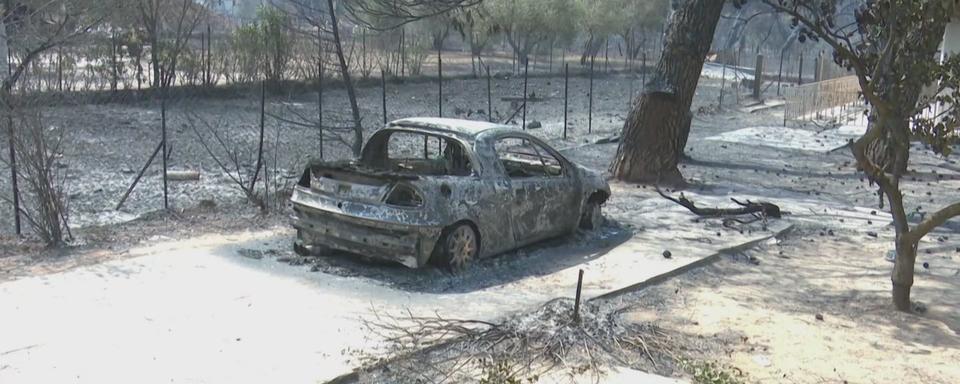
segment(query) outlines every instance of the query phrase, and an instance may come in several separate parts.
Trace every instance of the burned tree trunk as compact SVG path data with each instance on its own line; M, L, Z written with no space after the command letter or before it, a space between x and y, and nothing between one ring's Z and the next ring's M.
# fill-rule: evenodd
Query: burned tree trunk
M724 2L715 0L686 0L673 15L667 33L666 41L654 75L646 85L642 95L633 107L624 125L621 144L611 166L611 173L619 180L634 182L653 182L662 181L670 183L682 182L682 177L677 166L688 136L691 122L690 108L705 57L708 52Z
M338 22L335 11L335 7L332 0L327 0L330 15L332 32L337 55L344 83L346 88L351 109L354 126L354 140L352 144L352 150L355 156L359 156L363 142L363 137L361 121L357 99L353 83L352 83L349 71L349 67L346 61L341 42Z

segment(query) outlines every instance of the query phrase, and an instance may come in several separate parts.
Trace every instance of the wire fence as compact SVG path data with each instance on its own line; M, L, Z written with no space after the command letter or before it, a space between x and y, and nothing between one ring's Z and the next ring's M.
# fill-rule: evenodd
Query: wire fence
M860 97L860 86L856 76L847 76L791 87L785 90L784 121L785 126L788 121L806 121L838 119L847 115L847 108L863 104Z

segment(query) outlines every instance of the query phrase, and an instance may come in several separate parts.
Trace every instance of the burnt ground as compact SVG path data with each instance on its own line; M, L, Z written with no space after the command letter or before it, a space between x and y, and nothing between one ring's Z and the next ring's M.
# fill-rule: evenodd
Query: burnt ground
M112 210L160 137L158 104L149 102L49 107L43 110L49 124L66 128L66 144L61 164L73 226L85 227L75 231L80 249L108 247L206 232L226 232L253 227L285 226L285 210L265 216L250 207L201 146L189 124L201 120L217 126L226 139L241 149L242 166L249 172L253 168L259 105L256 92L232 99L196 98L172 102L168 113L172 168L201 170L200 182L172 182L170 186L172 213L163 213L159 165L154 164L120 211ZM740 194L766 196L773 201L787 199L853 206L877 206L874 191L854 168L852 157L845 148L833 151L780 148L762 144L711 140L717 135L747 127L783 125L781 109L773 108L751 113L741 111L731 88L727 89L723 109L716 110L720 80L703 77L694 104L695 118L682 171L698 193L723 198ZM618 144L592 144L600 138L609 137L621 129L631 94L635 96L640 80L633 75L613 74L594 79L593 133L586 133L589 79L582 77L570 78L569 139L562 139L562 77L532 77L528 85L529 91L548 99L530 104L527 120L542 122L545 127L531 131L547 139L573 160L597 169L606 168ZM905 189L908 211L927 210L948 202L959 187L960 167L951 159L942 159L917 145ZM267 117L267 163L277 163L276 187L289 189L307 159L318 154L316 129L281 124ZM443 279L441 271L430 272L438 283L423 284L422 276L398 272L395 267L358 264L348 257L325 258L315 269L343 275L364 275L413 290L470 289L457 279ZM388 83L388 118L436 114L436 84L430 82ZM486 79L459 79L444 81L445 115L478 118L477 110L486 109ZM290 117L289 107L306 116L315 114L315 93L269 96L268 112ZM501 74L493 81L494 115L506 115L511 105L498 97L521 95L522 79ZM368 134L380 126L380 88L375 86L358 89ZM343 89L325 91L325 111L327 122L348 109ZM628 215L641 199L656 197L655 192L642 188L630 198L607 205L607 213ZM513 263L524 258L525 250L485 262L492 269L514 271ZM38 249L33 243L7 239L6 254L32 253ZM350 156L346 146L328 143L324 148L327 159ZM592 242L581 238L545 244L548 249ZM11 234L11 215L0 215L0 234ZM8 168L0 169L0 191L9 190ZM806 131L831 131L830 127L807 125L796 128ZM620 238L625 231L614 226L606 238ZM793 217L815 218L815 212L793 212ZM465 284L478 289L495 281ZM775 98L776 87L769 87L766 97ZM0 201L0 209L10 209L7 203ZM17 263L32 266L36 260Z
M235 233L266 230L274 234L220 252L258 258L256 267L271 269L294 256L290 248L293 231L287 227L284 211L264 215L251 208L211 161L185 125L187 112L194 112L209 121L219 121L232 138L252 149L258 104L254 95L229 100L193 99L171 105L172 167L203 170L202 181L172 183L173 212L156 212L161 205L159 170L154 166L120 214L108 213L154 146L159 135L156 105L149 103L65 106L48 109L49 121L68 127L69 141L63 162L74 223L82 226L75 247L60 251L44 251L31 242L10 239L10 216L0 216L4 236L0 254L0 282L30 275L50 273L128 256L127 250L140 243L161 244L212 232L231 238ZM806 225L787 255L802 265L779 261L780 253L757 254L762 268L738 260L733 268L710 269L708 281L697 292L705 295L725 287L734 287L718 305L735 306L747 313L714 327L738 325L754 308L781 304L791 286L770 279L771 267L787 278L797 271L810 281L831 270L832 261L857 281L857 290L846 287L843 273L828 287L803 285L808 294L791 297L802 304L824 296L823 306L851 319L859 312L842 313L842 309L861 297L859 292L869 289L870 319L879 321L890 313L884 305L889 283L889 263L881 258L892 245L892 233L882 210L877 208L875 190L856 172L848 150L824 151L830 147L801 149L770 146L770 137L744 141L714 140L716 136L749 127L783 125L778 108L751 113L739 111L732 96L720 112L712 107L718 95L719 80L703 79L694 107L696 115L682 170L698 199L710 199L709 205L724 203L728 197L750 196L791 207L785 220ZM625 224L648 200L660 198L647 187L617 184L620 193L603 208L612 222L602 231L551 241L477 263L463 275L451 275L436 269L410 271L398 266L363 263L343 255L311 259L300 271L324 272L323 280L369 281L402 291L404 295L475 292L584 262L583 257L616 245L633 235L663 223L648 223L644 228ZM546 127L534 132L547 138L573 160L600 170L607 166L618 144L593 144L621 129L631 88L622 74L596 79L595 134L585 135L587 79L571 79L571 94L582 95L570 108L574 135L561 141L557 123L562 121L562 99L532 104L527 119L543 121ZM954 302L922 298L946 294L941 287L956 285L960 226L950 222L923 243L918 263L929 263L917 294L955 335L934 324L928 327L947 338L956 336ZM917 144L913 153L913 166L904 183L908 211L923 213L954 200L960 187L960 167L951 159L939 158ZM677 331L709 339L701 358L742 353L727 362L744 368L753 355L754 342L719 348L739 339L741 330L717 338L715 327L700 330L680 329L711 315L697 312L693 320L671 324ZM316 152L315 130L283 127L276 155L283 175L293 178L306 158ZM412 83L402 87L391 83L390 118L434 113L436 84ZM484 80L450 80L443 94L450 99L444 111L485 109ZM379 88L360 89L369 131L375 129L379 120ZM558 79L532 79L530 88L548 95L561 89ZM671 286L652 296L648 308L678 307L669 296ZM519 95L522 84L517 78L495 80L501 94ZM862 210L867 219L853 222L834 215L836 206ZM314 95L306 94L270 103L271 110L283 110L281 103L312 103ZM799 371L797 367L775 365L761 372L768 378ZM326 100L331 110L346 110L343 95L331 90ZM885 325L885 332L899 334L911 326L909 317ZM834 128L811 125L796 128L809 133ZM343 157L347 152L330 145L327 155ZM806 378L823 378L830 369L816 369ZM703 227L727 231L716 221L704 221ZM754 289L752 280L738 280L738 275L766 281ZM793 313L808 321L813 307ZM696 284L703 274L690 274L684 282ZM269 124L267 137L276 140L276 124ZM677 234L678 247L695 240ZM0 191L9 190L8 179L1 178ZM835 332L846 332L847 323L834 326ZM797 336L787 335L778 341L787 344ZM869 322L858 322L858 329L869 329ZM510 103L504 102L494 109L505 111ZM871 348L871 337L860 347ZM952 377L938 372L931 377ZM750 298L763 293L763 301ZM918 355L930 349L919 347Z

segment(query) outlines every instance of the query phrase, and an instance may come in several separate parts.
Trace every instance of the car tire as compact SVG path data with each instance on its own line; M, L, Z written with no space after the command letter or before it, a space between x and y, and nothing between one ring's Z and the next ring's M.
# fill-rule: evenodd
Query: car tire
M297 235L293 245L293 249L296 254L300 256L311 256L312 252L310 248L305 245L303 241L303 237L300 230L297 230Z
M311 256L312 254L311 250L300 242L301 241L295 241L293 247L294 252L298 255L304 257Z
M466 223L462 223L454 226L444 232L437 246L440 248L437 253L440 257L439 261L441 265L454 272L459 272L464 270L477 256L479 248L478 235L472 226Z
M603 218L601 210L601 204L597 202L588 202L585 205L582 212L579 225L579 229L590 230L598 229L603 224Z

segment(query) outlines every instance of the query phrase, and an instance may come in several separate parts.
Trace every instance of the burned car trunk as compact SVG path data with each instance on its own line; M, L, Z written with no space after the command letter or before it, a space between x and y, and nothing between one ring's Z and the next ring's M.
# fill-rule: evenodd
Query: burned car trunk
M394 261L414 269L434 261L455 269L462 268L473 259L498 253L535 241L570 232L586 221L599 219L599 207L609 195L609 188L599 175L571 163L539 140L508 127L475 121L418 118L394 121L370 137L358 160L346 162L311 162L306 168L291 198L294 207L293 224L299 231L294 248L303 253L317 246L325 246L369 257Z

